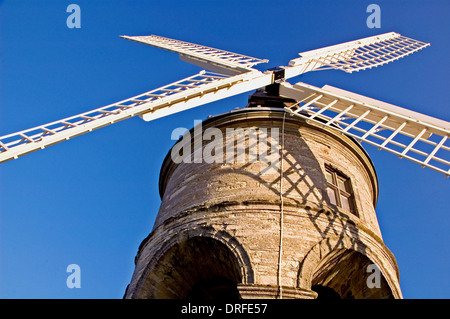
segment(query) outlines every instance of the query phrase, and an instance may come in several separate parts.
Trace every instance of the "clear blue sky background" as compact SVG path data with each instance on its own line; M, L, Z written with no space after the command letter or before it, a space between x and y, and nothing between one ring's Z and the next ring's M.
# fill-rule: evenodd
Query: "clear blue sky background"
M431 43L431 47L386 66L353 74L336 71L324 71L307 74L297 79L317 86L328 84L450 121L450 110L448 106L449 77L450 1L171 1L4 0L0 4L0 136L80 113L130 97L196 73L198 69L179 60L176 54L120 39L119 35L140 35L155 34L220 48L270 60L266 68L286 64L300 52L391 31ZM246 105L248 93L148 123L138 118L130 119L0 165L0 298L122 298L134 270L134 258L140 243L150 232L159 206L158 177L162 160L172 145L171 132L177 127L191 128L195 120ZM450 239L449 180L438 173L369 146L365 145L376 166L380 184L380 193L377 211L384 241L396 257L400 270L401 287L405 298L450 298L449 243ZM71 2L81 6L81 29L68 29L66 8ZM381 6L381 29L368 29L366 8L371 2ZM68 289L66 267L74 263L81 266L81 289Z

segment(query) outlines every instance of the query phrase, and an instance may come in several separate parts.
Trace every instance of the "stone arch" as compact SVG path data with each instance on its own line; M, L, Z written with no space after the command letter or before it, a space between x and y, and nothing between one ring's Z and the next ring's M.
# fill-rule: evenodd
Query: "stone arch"
M199 298L214 298L229 297L229 293L237 293L230 298L239 296L237 290L233 291L229 290L222 293L218 292L213 296L198 295L210 288L216 291L218 286L227 288L227 285L250 284L254 283L254 275L249 255L237 239L225 231L215 229L209 226L204 226L193 229L186 229L178 232L172 236L164 238L164 242L157 246L156 252L151 258L141 277L138 292L133 298L161 298L170 299Z
M315 286L317 288L324 288L330 292L330 288L339 294L340 298L376 299L379 298L403 298L398 287L398 282L383 265L383 260L367 246L359 240L345 236L339 237L328 237L323 239L311 248L300 264L297 281L298 288L310 290ZM370 264L375 264L380 271L381 276L380 281L380 288L376 289L370 289L367 284L366 280L372 274L365 271Z

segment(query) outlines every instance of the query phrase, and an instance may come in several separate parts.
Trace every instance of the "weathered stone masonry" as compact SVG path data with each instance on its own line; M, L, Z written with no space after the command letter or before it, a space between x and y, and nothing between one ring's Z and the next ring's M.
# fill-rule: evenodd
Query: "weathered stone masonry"
M279 298L307 298L326 297L329 290L343 298L401 298L398 269L394 256L383 243L375 211L378 189L376 173L368 156L358 143L345 135L286 113L282 108L249 107L210 118L203 122L203 129L218 127L225 133L225 128L279 128L279 133L284 132L283 159L283 218L281 222L280 170L261 175L261 169L268 165L259 161L252 163L173 163L169 154L162 165L160 179L161 206L152 232L142 243L137 254L135 271L124 298ZM345 174L351 181L358 216L331 204L326 192L325 165L329 165ZM381 271L381 287L369 288L366 281L370 274L366 270L369 264L375 264ZM278 270L281 226L283 235L280 274ZM246 143L247 150L258 145L250 137ZM281 289L277 284L280 275Z

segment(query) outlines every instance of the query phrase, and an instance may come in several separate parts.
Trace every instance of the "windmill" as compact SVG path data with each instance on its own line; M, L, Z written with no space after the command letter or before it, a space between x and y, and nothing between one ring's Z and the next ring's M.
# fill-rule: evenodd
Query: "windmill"
M131 117L139 116L146 121L152 120L248 91L264 88L272 94L298 101L287 108L289 113L382 149L449 176L449 161L444 158L450 146L446 144L450 127L448 122L433 118L330 86L319 88L303 83L290 84L285 80L308 72L329 69L341 70L349 73L379 66L391 62L428 46L428 44L401 36L395 33L389 33L320 49L301 53L299 58L291 60L289 65L271 69L261 72L253 67L267 61L212 48L156 36L128 37L123 38L179 53L182 60L196 65L208 70L140 95L88 112L30 129L0 137L0 162L11 160L32 152Z
M392 32L380 35L300 53L300 57L290 60L289 65L270 69L263 72L254 68L255 65L268 61L226 51L158 36L122 36L122 38L178 53L182 60L206 69L194 75L130 98L71 117L0 137L0 163L13 159L131 117L139 116L146 121L150 121L195 107L245 92L271 86L276 86L277 93L282 97L295 99L299 102L290 107L289 111L299 116L307 116L309 121L317 121L326 126L331 127L368 144L437 171L448 177L450 173L450 161L444 157L450 149L447 141L450 130L450 123L442 120L327 85L321 88L302 83L290 84L287 79L309 72L330 69L335 69L350 73L380 66L396 60L427 47L430 44L404 37L397 33Z

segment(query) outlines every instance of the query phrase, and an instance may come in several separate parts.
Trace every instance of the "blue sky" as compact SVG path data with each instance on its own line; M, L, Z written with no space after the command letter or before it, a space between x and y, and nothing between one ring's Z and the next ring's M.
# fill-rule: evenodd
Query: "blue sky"
M450 121L450 110L448 106L450 30L449 1L190 1L96 1L0 0L0 136L97 108L150 90L198 72L198 68L180 61L176 54L121 39L118 35L140 35L155 34L210 46L270 60L263 68L285 65L300 52L391 31L429 43L431 47L383 67L351 74L333 70L309 73L293 80L320 86L328 84ZM162 161L172 145L171 132L178 127L192 128L195 120L246 105L248 94L244 94L147 123L138 118L130 119L0 165L0 298L122 298L134 270L134 259L140 242L150 233L159 206L158 177ZM448 205L449 181L443 175L364 144L376 167L380 184L377 212L384 241L396 257L400 270L400 284L405 298L450 298L449 251L450 221ZM67 7L72 2L81 7L81 29L70 29L66 27ZM368 29L366 8L373 2L381 7L381 29ZM77 263L81 269L81 288L68 289L66 266Z

